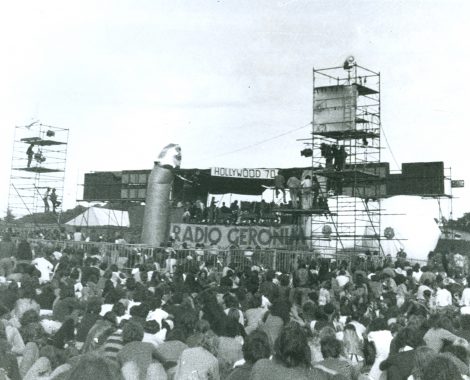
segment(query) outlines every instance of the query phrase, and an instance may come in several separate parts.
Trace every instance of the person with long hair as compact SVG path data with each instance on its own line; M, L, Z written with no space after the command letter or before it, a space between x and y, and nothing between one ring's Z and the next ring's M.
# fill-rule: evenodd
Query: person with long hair
M432 348L436 353L440 352L446 341L452 343L459 338L451 332L452 328L452 325L450 321L446 316L438 314L432 314L429 320L429 324L430 328L424 336L423 339L428 347Z
M99 373L99 380L122 380L123 378L119 366L115 363L103 357L96 354L88 354L82 356L78 362L70 371L66 378L68 380L75 380L92 379L96 378Z
M275 342L279 335L283 326L287 324L290 320L290 305L288 301L280 299L276 299L271 306L268 312L266 312L263 318L263 322L260 326L262 330L266 332L270 340L271 346L273 347Z
M412 380L425 380L424 375L424 371L430 361L431 361L437 356L435 352L430 348L426 346L421 347L417 348L414 358L413 363L413 368L411 374Z
M321 345L321 352L324 359L316 364L315 368L323 369L328 372L333 371L333 373L342 375L346 379L351 380L356 379L357 375L356 370L349 361L346 360L341 357L341 354L343 350L341 342L333 336L329 336L322 339L320 343Z
M266 379L275 380L295 379L298 380L315 379L320 380L327 379L331 379L330 374L311 366L311 354L306 335L304 330L297 322L292 322L283 327L278 338L275 343L273 360L265 359L258 360L254 365L251 374L251 380L262 380Z
M20 380L21 378L18 366L18 362L15 355L11 352L11 347L6 338L5 331L0 331L0 378L2 373L12 380Z
M117 354L117 358L121 366L128 362L134 362L136 365L138 370L136 374L140 379L145 379L149 366L158 358L156 348L150 343L142 341L144 334L144 330L141 324L133 321L129 321L124 325L122 333L122 339L123 347Z
M31 280L27 277L22 280L21 288L19 290L19 298L16 302L11 314L16 319L20 320L24 313L29 310L34 310L39 314L40 309L40 305L35 301L36 294L35 287ZM28 279L26 282L26 278Z
M463 378L457 366L450 358L443 355L439 354L429 361L425 367L423 371L423 375L422 379L443 380L462 380Z
M227 380L244 380L249 378L254 365L258 360L270 358L271 350L267 334L259 330L255 330L248 335L244 342L242 350L243 352L244 363L233 370L227 378Z
M399 330L391 346L395 346L393 352L391 348L389 357L380 363L380 370L387 372L387 379L399 379L406 378L412 374L414 362L414 358L416 354L416 348L423 344L419 332L409 327L405 327Z
M370 342L365 338L363 342L363 347L364 359L358 368L359 372L358 380L376 380L370 374L375 361L376 355L376 351L374 342Z
M245 328L246 333L249 334L257 329L263 317L267 310L262 307L262 297L260 293L254 293L248 304L248 308L245 313L247 324Z
M351 361L351 362L356 364L362 361L364 356L363 349L363 343L357 334L355 326L351 324L347 324L344 329L343 334L343 349L345 357Z
M212 330L219 336L224 332L225 324L227 317L222 306L218 302L216 296L214 292L210 290L205 290L207 291L202 292L198 298L198 299L202 306L202 318L208 321Z
M370 371L369 376L372 378L380 378L382 375L382 371L380 368L380 363L388 357L390 352L390 344L393 338L391 331L388 328L385 320L383 317L372 320L368 327L369 332L367 336L368 340L374 343L376 352L376 359Z
M198 346L186 348L182 353L175 369L175 379L205 379L220 380L220 373L219 362L217 358L218 352L219 338L210 330L203 334Z
M233 368L233 365L239 360L243 358L243 354L242 349L243 339L240 333L239 323L238 323L236 318L232 317L226 317L224 331L219 335L218 358L222 368L221 374L225 376L228 372L228 369Z

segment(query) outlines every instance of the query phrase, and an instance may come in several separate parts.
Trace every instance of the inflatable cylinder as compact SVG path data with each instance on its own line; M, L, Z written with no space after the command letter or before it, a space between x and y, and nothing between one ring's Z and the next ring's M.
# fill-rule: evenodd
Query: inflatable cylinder
M174 178L174 168L179 167L181 157L179 145L173 144L169 144L160 154L159 161L155 163L154 167L149 177L146 198L146 204L144 214L142 234L142 243L147 245L158 246L167 242L170 225L170 196Z

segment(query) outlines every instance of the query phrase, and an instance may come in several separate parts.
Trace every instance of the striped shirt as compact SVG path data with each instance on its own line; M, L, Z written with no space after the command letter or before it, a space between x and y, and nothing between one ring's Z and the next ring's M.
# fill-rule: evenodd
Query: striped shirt
M117 331L108 337L103 346L103 353L105 357L113 360L118 361L117 356L119 352L123 347L124 346L123 341L122 334L122 330L117 330Z

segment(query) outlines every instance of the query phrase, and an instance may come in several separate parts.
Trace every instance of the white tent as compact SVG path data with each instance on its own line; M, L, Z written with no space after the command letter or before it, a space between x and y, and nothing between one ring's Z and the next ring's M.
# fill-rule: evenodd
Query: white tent
M129 216L127 211L124 211L109 209L94 207L90 207L81 214L65 224L70 226L85 227L103 227L107 226L124 227L129 227Z

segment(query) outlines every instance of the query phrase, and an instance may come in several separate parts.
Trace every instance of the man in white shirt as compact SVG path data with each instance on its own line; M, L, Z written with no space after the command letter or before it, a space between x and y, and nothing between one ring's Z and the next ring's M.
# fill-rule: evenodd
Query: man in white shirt
M169 316L169 314L167 312L160 308L156 308L155 310L149 312L149 313L146 319L149 320L154 320L159 323L160 327L161 325L163 320L167 319Z
M421 276L422 274L419 264L415 264L413 268L412 277L415 281L416 283L420 283Z
M351 279L347 276L345 271L343 270L341 270L336 278L336 279L338 283L339 287L343 288L350 280Z
M459 306L470 306L470 283L467 279L467 284L462 293L461 299L459 304L461 305Z
M436 292L435 299L436 307L440 307L442 308L453 305L452 304L452 296L451 292L444 287L442 283L441 284L440 283Z
M176 253L173 248L168 248L164 251L169 255L165 261L165 271L171 275L173 275L175 271L177 264Z
M311 177L308 175L302 180L301 184L302 190L302 208L305 209L310 209L312 205L312 181Z
M461 254L457 253L455 253L454 256L454 265L455 269L458 274L462 274L464 272L465 258Z
M379 367L380 363L387 358L390 352L390 344L393 338L392 333L388 330L382 330L376 331L369 332L368 337L369 342L373 342L376 348L376 359L369 373L369 377L373 379L377 379L381 378L382 372Z
M81 231L80 228L77 228L73 235L73 241L81 241L83 240L83 236Z
M40 271L41 275L38 281L42 284L50 281L52 277L54 267L52 263L43 257L38 257L34 259L33 259L31 263L33 265Z
M160 327L155 320L147 320L145 324L144 325L144 336L142 340L144 342L151 343L154 347L158 347L160 344L164 343L164 339L162 339L156 334L160 331Z
M46 192L45 192L43 197L44 207L44 212L47 213L48 213L50 209L49 202L49 196L50 188L47 188Z
M294 208L298 208L299 197L300 197L301 182L297 177L293 176L288 179L287 184L288 189L289 189L291 201Z

